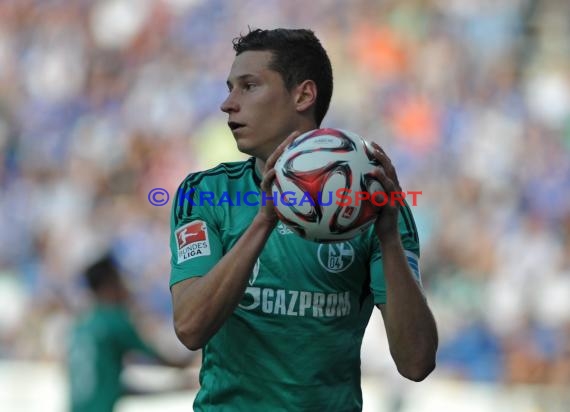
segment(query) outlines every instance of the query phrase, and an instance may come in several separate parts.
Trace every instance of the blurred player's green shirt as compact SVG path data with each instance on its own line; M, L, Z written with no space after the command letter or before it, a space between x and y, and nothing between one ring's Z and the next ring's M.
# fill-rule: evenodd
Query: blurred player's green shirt
M70 410L74 412L111 412L116 402L123 393L123 388L120 381L120 375L123 368L123 357L128 351L137 350L154 357L155 352L143 342L129 318L126 310L119 306L98 305L77 321L70 334L68 345L68 369L71 399L70 404Z
M200 377L201 388L193 406L198 411L355 411L362 409L360 352L363 335L375 303L385 303L386 293L378 241L372 230L350 241L336 244L319 244L300 238L279 222L269 238L252 272L245 294L235 311L203 349L203 362ZM255 170L255 158L242 162L226 163L210 170L189 175L180 186L173 205L171 242L172 260L170 286L191 277L205 275L237 241L251 223L259 207L244 204L244 194L255 191L246 198L249 203L261 202L259 173ZM408 260L419 281L418 255L419 251L418 237L410 210L406 205L400 216L400 229ZM213 205L208 204L206 191L214 193Z

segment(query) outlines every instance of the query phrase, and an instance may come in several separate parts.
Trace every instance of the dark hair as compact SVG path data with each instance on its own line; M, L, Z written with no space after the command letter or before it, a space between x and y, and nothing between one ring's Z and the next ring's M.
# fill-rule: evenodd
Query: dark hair
M333 79L331 63L327 54L319 40L310 29L286 29L280 28L272 30L251 29L247 35L238 37L233 40L233 46L237 56L246 51L270 51L274 54L269 68L280 73L288 90L306 80L313 80L317 88L317 97L315 105L315 120L319 127L329 107L333 89Z
M90 290L96 293L104 286L109 285L114 285L120 281L120 275L116 265L111 255L107 254L95 262L87 268L84 275L86 283Z

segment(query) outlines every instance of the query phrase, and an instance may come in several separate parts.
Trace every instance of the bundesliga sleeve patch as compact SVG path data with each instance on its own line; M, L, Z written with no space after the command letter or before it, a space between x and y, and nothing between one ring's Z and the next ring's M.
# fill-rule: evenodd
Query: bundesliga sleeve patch
M195 221L178 228L175 232L177 244L178 264L179 264L191 259L202 256L207 256L211 254L210 244L208 238L207 227L206 222L200 221Z

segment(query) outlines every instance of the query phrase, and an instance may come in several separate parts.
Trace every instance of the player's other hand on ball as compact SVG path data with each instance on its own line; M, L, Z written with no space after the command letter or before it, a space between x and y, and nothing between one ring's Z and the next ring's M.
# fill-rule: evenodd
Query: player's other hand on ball
M272 184L275 177L275 171L274 167L277 160L291 142L301 134L299 131L295 131L288 136L274 151L268 158L265 164L261 184L261 190L266 193L265 201L261 201L261 206L259 214L272 223L276 225L278 218L274 208L274 203L272 200L273 193L272 192Z
M371 142L374 149L373 154L380 164L371 174L382 184L389 201L379 210L378 218L375 223L375 229L381 238L388 236L394 235L398 236L398 219L399 209L403 200L404 196L397 177L396 171L390 159L382 148L374 142ZM380 198L376 200L381 203L383 199Z

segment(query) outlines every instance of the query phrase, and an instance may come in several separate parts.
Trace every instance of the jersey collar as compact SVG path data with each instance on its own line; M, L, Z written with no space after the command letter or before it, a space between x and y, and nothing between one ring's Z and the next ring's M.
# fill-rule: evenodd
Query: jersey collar
M256 185L256 186L260 187L262 176L261 172L257 170L256 163L256 158L252 156L249 160L249 161L253 170L252 175L254 181Z

